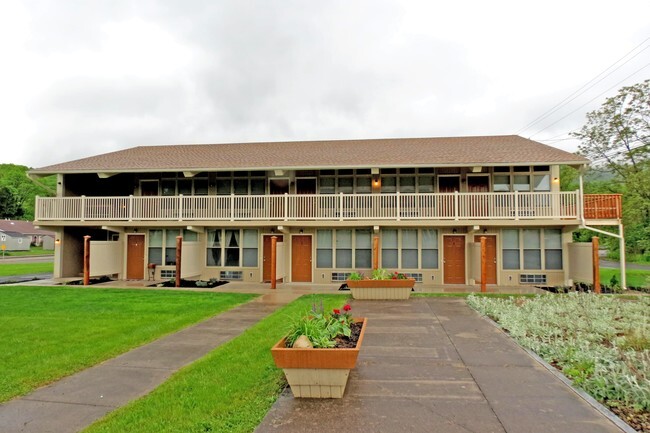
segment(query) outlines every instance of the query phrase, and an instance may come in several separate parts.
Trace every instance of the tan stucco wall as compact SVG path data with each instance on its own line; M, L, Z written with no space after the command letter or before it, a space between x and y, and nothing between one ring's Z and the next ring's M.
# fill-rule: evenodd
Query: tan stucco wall
M181 277L186 278L195 277L200 275L205 265L205 242L183 242L181 256Z
M577 242L568 244L567 252L569 259L569 278L576 282L593 283L593 260L592 243L579 243Z
M90 277L99 276L121 274L123 267L123 261L124 241L94 241L90 240Z

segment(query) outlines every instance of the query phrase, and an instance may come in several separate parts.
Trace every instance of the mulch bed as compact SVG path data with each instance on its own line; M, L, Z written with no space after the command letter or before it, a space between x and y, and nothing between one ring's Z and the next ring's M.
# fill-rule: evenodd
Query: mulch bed
M187 288L212 288L226 284L227 284L227 281L207 280L209 281L196 280L192 280L180 279L180 287ZM155 286L162 287L175 287L175 280L170 280L163 283L158 284Z
M96 284L105 283L113 281L111 278L104 276L97 278L92 278L88 281L90 285ZM67 282L66 285L83 285L83 280L75 280L73 281Z
M625 406L610 406L609 409L638 432L643 433L650 433L650 413L646 412L637 411L632 408Z

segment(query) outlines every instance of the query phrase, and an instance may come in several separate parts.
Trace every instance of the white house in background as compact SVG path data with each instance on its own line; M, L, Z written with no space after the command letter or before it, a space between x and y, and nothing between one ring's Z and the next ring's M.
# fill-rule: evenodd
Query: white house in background
M419 283L439 285L478 284L480 280L479 239L486 236L489 269L486 283L499 285L566 284L575 278L588 279L588 253L572 244L572 230L586 226L616 225L620 227L621 203L619 195L584 195L582 191L559 191L560 165L585 168L588 159L517 136L467 137L151 146L137 147L32 170L30 176L58 175L57 197L36 199L36 224L56 232L55 277L77 276L82 270L83 235L91 235L91 275L113 274L122 279L145 279L149 265L155 264L157 278L170 278L175 274L176 236L183 236L183 277L215 278L255 282L269 281L271 236L277 236L280 243L278 276L288 282L339 283L353 270L369 271L373 260L372 239L379 236L379 266L411 274Z
M30 248L31 236L20 233L19 232L11 231L0 230L0 246L4 246L4 251L28 251Z
M42 246L44 250L54 250L54 239L55 233L50 231L44 230L34 227L33 223L30 221L3 219L5 220L0 220L0 231L14 232L23 235L27 235L30 237L27 243L27 249L29 249L29 245ZM22 243L21 244L21 249L24 249Z

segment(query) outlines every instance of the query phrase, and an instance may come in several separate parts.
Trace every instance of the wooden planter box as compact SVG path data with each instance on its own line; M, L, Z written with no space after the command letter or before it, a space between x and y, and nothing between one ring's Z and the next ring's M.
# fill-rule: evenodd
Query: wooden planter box
M415 279L409 278L410 279L378 280L347 280L346 282L354 299L373 300L400 300L409 299L410 295L415 283Z
M355 322L363 324L356 348L286 348L284 338L274 345L271 350L273 358L277 367L282 368L293 393L294 397L321 398L342 398L345 390L350 370L355 367L357 358L361 347L367 325L367 318L354 318Z

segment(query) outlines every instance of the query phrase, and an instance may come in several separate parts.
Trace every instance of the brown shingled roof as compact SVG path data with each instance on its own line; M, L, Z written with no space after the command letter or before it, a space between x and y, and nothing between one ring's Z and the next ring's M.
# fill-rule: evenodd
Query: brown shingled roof
M515 135L494 136L349 140L279 142L152 146L141 146L31 170L35 174L90 172L188 171L238 170L248 170L275 168L382 167L421 166L519 165L534 164L571 164L576 165L588 163L588 159Z

